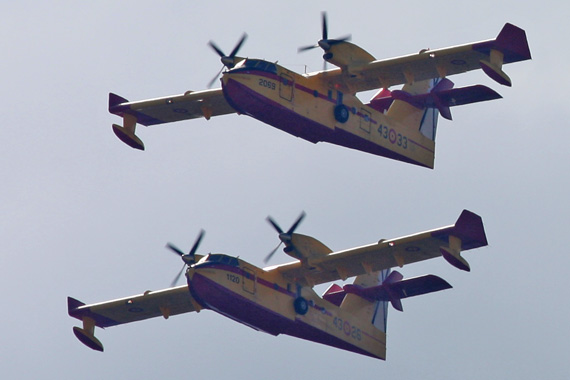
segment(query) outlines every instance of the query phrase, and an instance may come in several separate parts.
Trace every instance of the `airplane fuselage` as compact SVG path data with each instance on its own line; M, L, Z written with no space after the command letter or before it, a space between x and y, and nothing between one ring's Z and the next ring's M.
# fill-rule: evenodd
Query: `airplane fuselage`
M370 321L361 320L350 313L318 296L311 288L288 280L279 274L267 272L242 260L224 255L212 254L189 268L187 272L188 283L191 295L203 308L210 309L255 329L274 335L284 334L378 358L385 359L386 338L384 333L373 326Z
M383 112L361 102L358 97L335 88L328 88L325 83L314 77L300 75L276 64L262 60L248 59L222 75L222 86L224 95L229 104L238 111L293 135L315 143L323 141L422 166L433 167L435 143L422 134L418 128L412 128L403 123L393 120Z

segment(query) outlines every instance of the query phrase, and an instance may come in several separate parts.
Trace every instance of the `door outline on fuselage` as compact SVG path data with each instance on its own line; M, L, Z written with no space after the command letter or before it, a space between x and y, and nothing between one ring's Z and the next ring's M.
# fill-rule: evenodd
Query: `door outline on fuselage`
M251 294L255 294L256 292L256 278L255 273L252 269L245 267L243 269L242 278L243 290Z
M360 110L360 129L368 133L370 133L371 127L371 112L362 108Z
M294 81L292 76L282 73L281 75L280 73L279 88L279 94L281 98L288 101L292 101L293 97L293 95Z

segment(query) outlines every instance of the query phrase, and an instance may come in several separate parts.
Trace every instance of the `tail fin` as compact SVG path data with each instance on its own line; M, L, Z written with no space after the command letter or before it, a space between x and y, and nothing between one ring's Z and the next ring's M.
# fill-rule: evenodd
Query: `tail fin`
M372 324L378 329L385 333L387 332L387 321L388 309L389 301L375 301L375 312L372 320ZM381 284L389 277L390 273L390 268L379 272L379 284Z
M477 85L453 89L454 83L446 78L438 78L406 85L400 90L395 90L390 93L393 102L386 115L404 124L410 128L418 127L423 135L435 141L438 115L441 114L445 119L452 120L450 107L497 99L502 98L497 92L483 85Z
M345 293L344 299L340 307L349 311L354 314L358 314L360 318L368 319L376 328L385 333L387 329L387 315L389 302L397 311L403 311L401 299L436 292L451 288L451 285L441 278L434 275L426 275L403 280L403 275L396 271L385 270L368 275L358 276L353 285L345 285L340 292L340 287L331 289L327 297L337 297Z
M359 296L360 295L348 293L345 296L340 307L345 310L350 311L353 315L357 315L364 320L370 320L373 325L382 332L386 333L387 325L387 314L389 301L371 301ZM374 287L382 284L388 277L390 273L390 268L379 272L358 276L356 278L353 284L354 285L364 288Z
M428 80L420 81L404 85L401 90L394 90L391 94L394 100L387 112L386 116L394 120L403 124L408 128L413 129L419 129L423 135L435 141L438 116L439 113L437 108L418 107L418 105L408 101L408 98L428 94L440 83L441 79L437 78Z

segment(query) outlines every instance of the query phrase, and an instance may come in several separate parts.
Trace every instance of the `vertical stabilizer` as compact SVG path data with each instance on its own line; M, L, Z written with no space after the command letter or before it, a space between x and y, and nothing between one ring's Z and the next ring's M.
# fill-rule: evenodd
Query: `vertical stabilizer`
M418 107L405 100L406 98L429 93L442 80L440 78L420 81L404 85L401 90L395 90L394 92L401 95L393 98L395 99L388 110L386 114L389 118L404 125L406 128L418 130L426 137L434 141L436 135L437 123L439 112L437 108Z
M388 309L389 301L375 301L375 312L372 321L372 323L376 328L385 333L387 332L387 321ZM380 274L378 275L379 284L382 284L388 277L390 273L390 269L387 269L376 273Z
M389 301L370 301L355 294L350 294L350 293L345 296L340 308L344 310L348 311L362 320L368 320L378 329L386 334L387 322L387 313ZM364 275L357 276L353 284L363 288L369 288L381 285L390 273L390 268L382 271Z

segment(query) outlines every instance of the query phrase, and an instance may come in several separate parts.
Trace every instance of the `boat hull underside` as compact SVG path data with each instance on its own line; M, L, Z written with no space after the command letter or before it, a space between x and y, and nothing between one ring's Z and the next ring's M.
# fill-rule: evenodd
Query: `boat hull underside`
M376 356L310 325L299 318L292 320L270 310L236 293L231 291L197 272L188 283L192 294L203 306L229 318L246 325L256 330L265 332L274 335L284 334L310 341L323 344L356 353L377 358ZM293 303L293 297L290 302Z
M326 142L377 155L421 166L425 165L372 142L340 128L332 129L297 113L290 109L262 95L236 80L229 78L223 86L224 95L229 104L241 114L245 114L290 134L314 143L321 142Z

